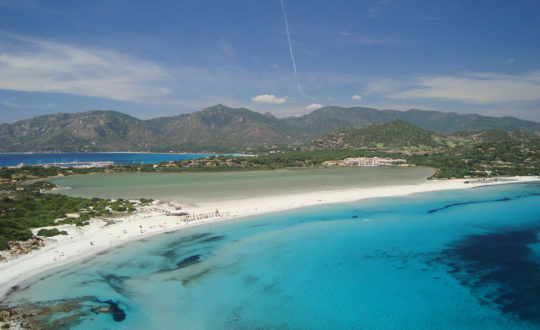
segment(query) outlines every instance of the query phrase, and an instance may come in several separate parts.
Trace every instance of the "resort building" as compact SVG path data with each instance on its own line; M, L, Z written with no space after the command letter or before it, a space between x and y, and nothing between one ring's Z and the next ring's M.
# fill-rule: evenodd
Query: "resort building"
M344 160L332 161L327 161L322 164L329 166L363 166L367 167L372 166L389 166L401 164L405 164L407 161L403 159L382 158L376 157L368 158L370 157L361 157L357 158L345 158Z

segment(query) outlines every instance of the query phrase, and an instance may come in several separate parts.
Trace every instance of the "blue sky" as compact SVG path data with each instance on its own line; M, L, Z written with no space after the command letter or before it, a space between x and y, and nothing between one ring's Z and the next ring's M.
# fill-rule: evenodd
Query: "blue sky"
M109 109L124 112L143 119L193 112L218 103L263 112L269 111L279 117L304 114L324 105L359 106L403 110L412 108L500 116L508 116L540 121L540 0L502 1L423 1L407 0L351 1L283 0L289 30L290 46L280 0L104 1L70 1L0 0L0 122L10 122L48 113ZM295 81L293 57L297 72Z

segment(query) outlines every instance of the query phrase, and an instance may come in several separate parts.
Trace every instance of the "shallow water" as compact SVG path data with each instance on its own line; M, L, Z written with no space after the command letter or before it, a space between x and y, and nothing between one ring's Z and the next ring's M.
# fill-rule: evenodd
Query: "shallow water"
M134 199L144 197L165 200L172 200L191 203L226 200L284 194L290 194L302 192L388 185L413 184L424 182L426 178L433 174L433 169L420 167L410 168L388 167L367 168L357 167L328 168L263 171L212 173L142 174L138 173L93 175L66 177L48 180L60 186L67 186L72 189L57 191L64 194L77 197L130 198Z
M418 194L403 197L373 199L350 203L319 206L234 220L163 235L129 244L25 282L5 300L11 304L26 301L50 305L66 299L82 298L78 311L85 315L69 319L72 327L80 329L97 328L139 329L272 328L315 329L344 328L426 328L449 329L479 328L500 329L540 327L540 244L538 240L540 231L540 183L527 183ZM91 313L91 305L111 306L114 313ZM54 313L57 319L67 313Z

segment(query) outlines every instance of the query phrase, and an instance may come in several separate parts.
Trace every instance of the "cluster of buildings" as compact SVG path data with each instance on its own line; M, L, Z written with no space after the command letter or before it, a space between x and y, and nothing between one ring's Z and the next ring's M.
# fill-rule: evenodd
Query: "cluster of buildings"
M41 166L46 168L50 167L65 168L84 168L105 167L110 166L116 164L112 161L75 161L71 162L64 162L44 163L40 163L33 166ZM21 163L17 164L19 165L13 166L6 166L9 168L21 168L27 164Z
M323 162L323 165L332 166L363 166L367 167L374 166L391 166L395 165L400 166L408 166L406 159L381 158L377 157L360 157L358 158L346 158L343 160L337 160L327 161Z
M224 159L214 157L210 158L204 158L188 160L172 161L165 163L164 162L153 165L153 168L158 168L162 167L173 168L182 167L186 168L195 167L199 167L203 166L208 167L244 167L248 165L248 161L242 160L244 161L237 162L232 158L224 160Z

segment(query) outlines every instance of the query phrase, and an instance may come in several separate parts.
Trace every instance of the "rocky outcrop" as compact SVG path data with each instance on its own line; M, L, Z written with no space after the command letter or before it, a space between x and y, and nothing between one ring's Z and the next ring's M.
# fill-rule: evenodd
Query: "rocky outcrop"
M10 257L13 257L26 254L32 251L37 250L44 246L45 246L45 242L39 238L35 237L25 241L17 241L9 242L9 250L1 251L0 260L6 259Z

